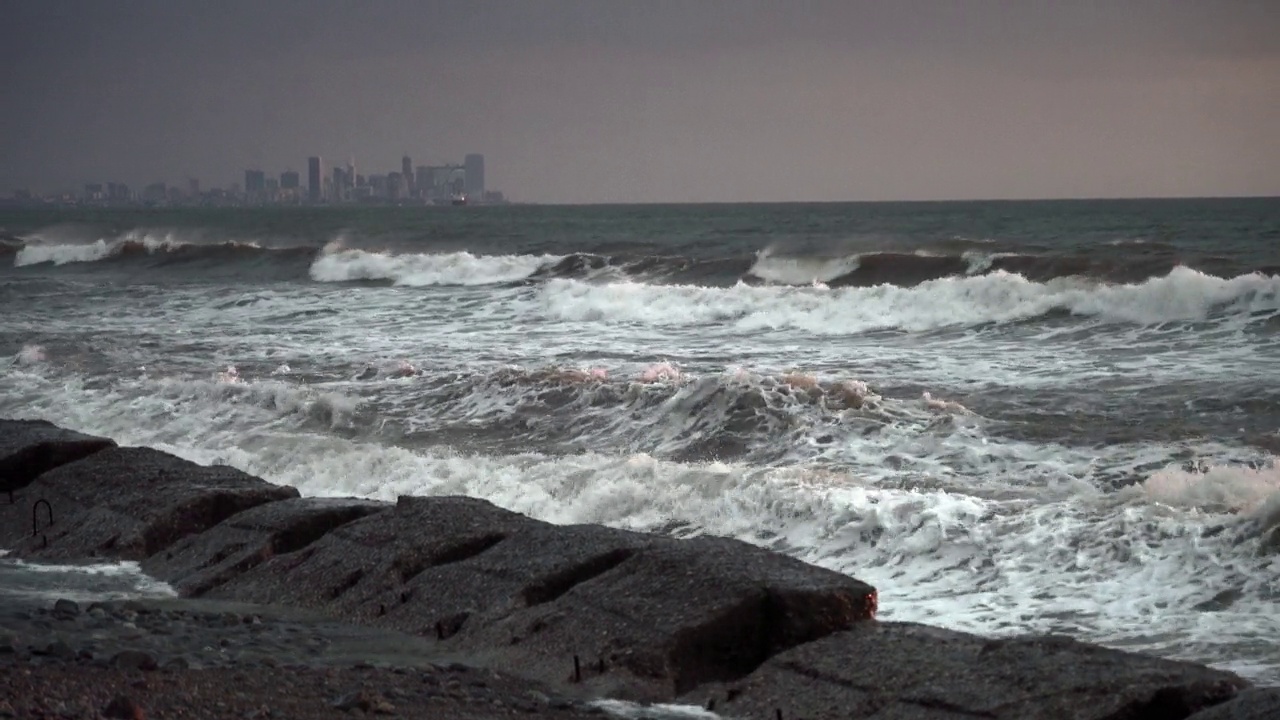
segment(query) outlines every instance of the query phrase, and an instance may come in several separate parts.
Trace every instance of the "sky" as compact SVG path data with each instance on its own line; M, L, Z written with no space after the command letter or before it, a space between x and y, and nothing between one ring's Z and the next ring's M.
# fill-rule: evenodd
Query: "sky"
M548 203L873 200L1280 195L1280 3L1275 0L894 0L360 0L189 1L5 0L0 33L0 190L79 188L85 181L182 184L193 176L206 187L242 182L244 169L305 171L309 155L356 164L361 174L394 171L405 153L418 165L460 161L468 151L486 155L486 183L521 201Z

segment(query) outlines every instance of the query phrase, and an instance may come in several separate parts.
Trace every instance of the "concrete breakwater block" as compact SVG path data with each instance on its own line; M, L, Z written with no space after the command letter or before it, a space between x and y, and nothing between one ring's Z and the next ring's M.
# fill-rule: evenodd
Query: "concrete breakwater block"
M275 556L295 552L322 538L336 528L370 514L390 509L390 503L347 498L293 498L258 505L236 514L205 532L188 536L143 561L141 569L149 575L168 582L184 597L198 597Z
M1269 687L1265 688L1251 688L1243 691L1230 701L1199 712L1191 716L1186 720L1274 720L1280 717L1280 688Z
M775 652L849 627L874 615L874 589L852 578L732 540L716 539L681 541L596 526L552 526L471 498L402 498L393 510L372 514L342 526L294 553L278 555L211 589L207 596L251 602L280 602L324 609L332 614L436 638L444 652L539 680L581 683L636 698L668 698L706 681L740 677Z
M402 497L395 504L346 498L300 498L294 488L276 486L232 468L202 466L156 450L123 447L44 424L1 421L0 459L22 483L17 504L0 504L0 545L21 558L52 561L139 560L147 572L174 585L185 596L315 609L324 616L413 633L440 662L457 661L519 676L580 696L711 705L726 717L950 719L1184 720L1267 717L1275 701L1275 689L1239 691L1249 684L1234 674L1055 637L984 638L922 625L875 622L877 590L851 577L735 540L711 537L682 540L591 525L555 526L466 497ZM55 518L32 537L30 526L34 500L47 500Z
M776 655L740 682L703 687L684 698L688 703L713 704L719 712L736 717L772 717L777 709L784 709L784 716L811 720L876 718L950 720L979 717L1000 720L1182 720L1197 711L1228 700L1248 684L1234 674L1197 665L1109 649L1059 636L1046 636L993 639L916 624L880 622L867 623Z
M80 459L101 450L115 446L113 440L91 436L61 428L43 420L0 420L0 495L0 502L8 501L8 495L24 488L39 475L51 469Z
M298 497L297 489L274 485L227 466L202 466L154 449L113 447L47 471L32 481L24 495L48 501L56 522L36 535L24 534L19 542L9 543L18 556L37 559L78 561L93 558L140 560L165 549L182 538L205 531L238 512L268 502Z
M658 538L629 552L617 553L603 546L597 556L614 558L613 566L602 572L583 572L581 580L542 602L526 595L527 603L502 616L463 626L455 644L480 653L485 648L505 648L501 656L489 660L511 670L526 665L545 669L546 682L571 678L614 696L645 700L674 697L704 683L742 677L777 653L851 627L874 618L876 590L864 582L733 540L714 538L683 540ZM620 668L640 682L620 683L613 675ZM570 670L570 656L580 655L578 667Z

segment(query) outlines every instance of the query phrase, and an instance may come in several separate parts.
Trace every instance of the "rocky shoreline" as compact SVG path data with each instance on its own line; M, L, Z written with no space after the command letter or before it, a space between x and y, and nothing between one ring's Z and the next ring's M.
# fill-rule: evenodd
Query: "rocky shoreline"
M0 421L0 546L22 561L71 564L131 561L178 591L179 598L96 603L33 604L0 595L0 717L334 717L347 713L409 718L614 715L759 718L1077 718L1081 720L1217 720L1280 717L1280 694L1227 672L1054 637L986 638L914 624L876 621L876 589L852 578L730 539L678 540L596 526L553 526L468 497L401 498L394 504L355 499L309 498L231 468L201 466L149 448L125 448L40 421Z

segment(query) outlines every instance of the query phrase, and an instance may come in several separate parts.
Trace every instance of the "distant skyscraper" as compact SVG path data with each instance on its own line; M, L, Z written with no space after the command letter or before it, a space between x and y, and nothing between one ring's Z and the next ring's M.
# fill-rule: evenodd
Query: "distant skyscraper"
M324 180L322 164L322 158L318 156L309 157L308 164L309 169L308 178L309 182L308 187L310 201L314 203L320 203L324 196Z
M265 175L263 171L259 170L245 170L244 187L246 194L262 193L265 189Z
M280 178L280 187L283 189L291 189L295 190L299 188L300 182L300 175L295 171L286 171L281 173Z
M466 195L477 200L482 198L485 190L484 171L484 157L480 154L467 154L464 159L465 185L465 191Z

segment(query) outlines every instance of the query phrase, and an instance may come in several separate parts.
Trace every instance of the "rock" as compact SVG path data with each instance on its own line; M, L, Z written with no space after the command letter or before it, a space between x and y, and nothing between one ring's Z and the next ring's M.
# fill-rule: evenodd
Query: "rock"
M80 459L101 450L115 446L114 441L60 428L46 421L38 420L0 420L0 493L10 493L24 488L38 476L51 469Z
M236 514L205 532L179 540L165 552L156 554L142 563L142 569L150 575L170 583L184 596L197 597L273 557L301 550L336 528L362 517L392 507L387 503L354 499L324 498L295 498L260 505Z
M157 659L150 653L138 650L123 650L111 657L110 664L115 667L123 669L135 669L148 671L158 669Z
M107 718L130 720L146 720L145 709L126 695L121 694L117 696L103 708L102 715Z
M1061 637L1026 637L995 640L916 624L876 622L800 646L769 659L754 673L715 694L717 711L729 716L762 717L781 707L786 716L818 720L826 718L926 718L938 720L980 717L996 720L1113 720L1117 718L1176 720L1230 698L1248 683L1233 674L1196 665L1103 648ZM708 695L704 688L686 701L704 706Z
M669 699L705 683L742 677L779 651L847 629L875 615L876 589L855 579L736 541L713 537L676 541L653 538L607 570L591 566L552 593L524 595L524 605L462 634L458 646L475 650L499 646L505 638L524 637L518 645L509 645L491 666L552 683L576 676L571 659L580 655L580 675L588 682L601 682L602 688L618 688L621 672L636 680L626 682L628 692L642 699ZM521 668L536 667L545 672L532 675ZM514 544L518 547L537 548L533 543Z
M61 640L57 640L47 645L42 654L64 660L74 660L77 656L77 652L65 642Z
M25 489L40 475L50 470L114 446L113 441L62 429L44 421L0 420L0 548L6 548L31 537L34 505L43 498L41 491ZM47 527L49 514L41 502L38 520L40 529Z
M1280 688L1268 687L1246 689L1230 700L1189 716L1186 720L1273 720L1280 717Z
M176 656L168 659L161 665L162 670L175 671L186 670L191 666L187 659L181 656Z
M277 555L213 589L208 597L253 602L274 602L320 608L337 616L381 625L449 642L452 651L484 657L487 665L544 682L563 683L572 676L572 656L581 655L587 681L611 688L621 683L643 696L665 700L700 683L742 676L778 651L847 628L874 615L875 589L854 579L737 541L710 538L682 541L597 526L552 526L468 497L401 498L394 509L369 515L337 528L297 552Z
M185 537L202 532L238 512L271 501L297 497L297 489L275 486L235 469L222 466L202 466L162 452L146 448L109 448L41 474L29 487L29 494L47 499L57 514L56 523L47 534L47 541L27 537L15 545L16 555L43 559L82 560L93 557L140 560L166 548Z
M297 552L277 555L220 587L209 596L251 602L269 602L340 610L343 617L372 617L376 612L376 605L368 605L368 597L392 585L397 592L427 568L458 562L488 550L516 529L536 522L478 499L449 497L445 498L401 498L395 507L338 527ZM427 627L436 621L434 617L421 624Z
M368 690L363 689L342 696L330 703L335 709L346 711L359 710L366 713L371 712L377 714L393 714L395 710L394 706L378 694Z
M81 611L78 603L68 599L58 599L55 603L52 611L55 616L72 617L78 616Z

